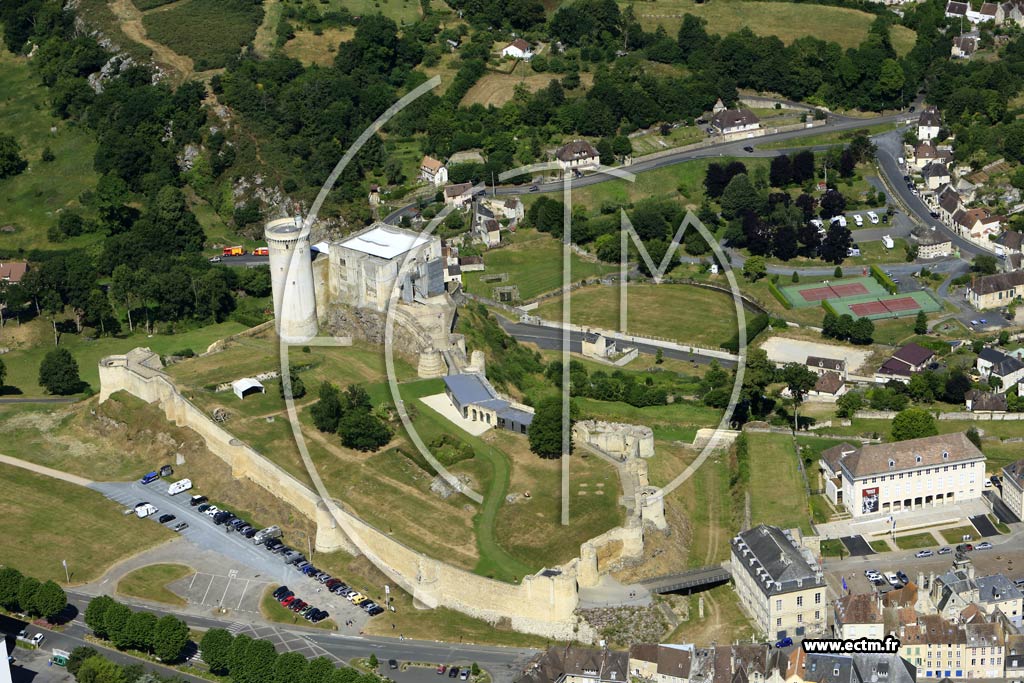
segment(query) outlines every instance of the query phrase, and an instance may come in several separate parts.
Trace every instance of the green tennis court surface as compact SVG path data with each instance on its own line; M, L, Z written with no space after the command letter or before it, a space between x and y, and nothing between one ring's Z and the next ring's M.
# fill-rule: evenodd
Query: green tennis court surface
M880 296L871 295L830 299L829 304L838 315L849 314L855 319L863 317L874 320L879 319L894 318L917 314L921 310L930 313L941 310L941 305L926 291L918 291L902 294L891 295L885 294Z
M824 300L834 301L848 297L869 296L876 298L889 295L887 291L869 275L863 277L832 279L822 282L792 285L780 287L781 291L794 308L800 308L818 305Z

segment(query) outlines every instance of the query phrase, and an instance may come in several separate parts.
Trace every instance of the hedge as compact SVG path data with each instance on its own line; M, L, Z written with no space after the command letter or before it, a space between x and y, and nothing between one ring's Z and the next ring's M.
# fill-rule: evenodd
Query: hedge
M893 280L881 270L878 266L873 264L870 267L871 276L891 294L895 294L897 291L897 287Z
M775 282L769 281L768 286L770 293L782 304L785 309L792 309L792 304L778 288Z
M770 320L768 316L763 314L759 314L750 319L746 327L746 341L749 346L757 336L769 326ZM737 331L732 338L720 345L724 349L732 353L739 353L739 335Z
M839 315L828 299L822 299L821 303L822 307L828 312L839 318Z

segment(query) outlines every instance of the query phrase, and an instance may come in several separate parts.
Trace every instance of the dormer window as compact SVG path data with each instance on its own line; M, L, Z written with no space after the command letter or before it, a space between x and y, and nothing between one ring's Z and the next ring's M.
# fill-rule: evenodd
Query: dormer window
M915 458L915 462L918 464L922 463L922 456L918 455L916 455Z
M890 459L888 463L889 468L894 468L896 464L894 459Z
M943 451L942 456L944 460L948 460L949 455L948 451Z

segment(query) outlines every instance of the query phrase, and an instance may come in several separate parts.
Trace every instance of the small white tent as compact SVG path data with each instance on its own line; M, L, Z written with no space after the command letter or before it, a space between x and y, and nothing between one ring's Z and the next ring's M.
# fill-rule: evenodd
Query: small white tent
M253 378L242 378L232 382L232 388L236 396L241 400L247 395L257 392L265 393L265 388L259 381Z

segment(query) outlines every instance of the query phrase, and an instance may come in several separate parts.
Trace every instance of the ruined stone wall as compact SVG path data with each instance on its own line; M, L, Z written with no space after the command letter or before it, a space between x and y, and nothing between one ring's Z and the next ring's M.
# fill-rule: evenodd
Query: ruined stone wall
M341 549L364 554L385 574L426 607L446 607L494 623L505 619L514 629L553 638L592 642L596 636L592 628L579 620L574 613L579 601L576 578L577 560L550 572L524 577L518 586L485 578L451 566L406 547L342 508L334 501L323 501L310 489L225 430L180 394L171 380L160 370L146 364L146 359L156 355L137 349L129 354L104 358L100 363L101 403L118 391L126 391L150 403L159 403L167 418L179 426L189 427L203 438L208 449L227 463L235 477L246 477L287 502L317 523L316 549L325 552ZM637 540L632 538L628 545L632 553ZM642 554L642 533L639 542Z

